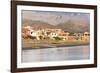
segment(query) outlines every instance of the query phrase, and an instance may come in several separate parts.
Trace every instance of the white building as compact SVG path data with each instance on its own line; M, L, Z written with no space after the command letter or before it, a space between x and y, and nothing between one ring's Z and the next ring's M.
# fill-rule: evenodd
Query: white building
M29 36L34 37L38 40L40 40L39 36L39 32L34 30L30 30Z
M51 32L49 36L51 38L49 39L54 39L54 37L58 37L58 34L54 32Z

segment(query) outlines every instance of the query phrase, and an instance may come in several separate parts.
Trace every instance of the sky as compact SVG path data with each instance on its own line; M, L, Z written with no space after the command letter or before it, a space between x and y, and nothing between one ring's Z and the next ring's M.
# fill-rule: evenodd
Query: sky
M73 12L61 12L47 11L42 11L28 10L22 10L22 19L25 20L23 19L38 21L42 21L48 23L52 25L56 25L60 23L63 23L69 21L69 20L74 22L75 23L85 24L89 24L90 18L90 17L89 13L85 13Z

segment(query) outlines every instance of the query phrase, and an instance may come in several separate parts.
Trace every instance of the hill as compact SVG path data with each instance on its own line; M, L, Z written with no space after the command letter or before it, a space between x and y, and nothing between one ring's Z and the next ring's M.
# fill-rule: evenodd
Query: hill
M87 32L85 31L89 32L89 28L90 30L89 25L89 24L78 23L70 21L62 23L61 23L57 25L57 27L63 29L64 31L73 32Z
M78 23L72 21L68 21L63 23L59 23L58 25L52 25L46 22L40 21L24 20L23 23L23 25L29 25L33 27L33 29L42 29L49 28L54 29L58 28L64 30L64 31L73 32L87 32L85 31L89 32L89 24L80 23L76 22Z

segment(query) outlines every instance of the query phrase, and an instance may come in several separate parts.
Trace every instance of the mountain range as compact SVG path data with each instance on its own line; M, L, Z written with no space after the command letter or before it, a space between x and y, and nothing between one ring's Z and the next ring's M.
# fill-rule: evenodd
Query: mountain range
M89 24L82 23L77 21L78 22L70 20L66 22L60 23L56 25L53 25L49 23L41 21L37 20L39 21L27 20L23 20L23 24L22 22L23 26L25 25L29 25L32 26L33 29L43 29L48 28L55 29L59 28L57 29L61 29L65 31L72 32L89 32L90 28L89 29Z

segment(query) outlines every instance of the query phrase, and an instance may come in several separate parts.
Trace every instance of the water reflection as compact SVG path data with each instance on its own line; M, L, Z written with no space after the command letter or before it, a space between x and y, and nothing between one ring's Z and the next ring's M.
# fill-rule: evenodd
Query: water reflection
M52 61L67 60L78 60L85 59L89 59L90 55L89 57L90 53L90 49L89 45L84 45L86 46L80 46L66 47L51 48L41 49L34 49L22 50L22 62L31 62L46 61Z

